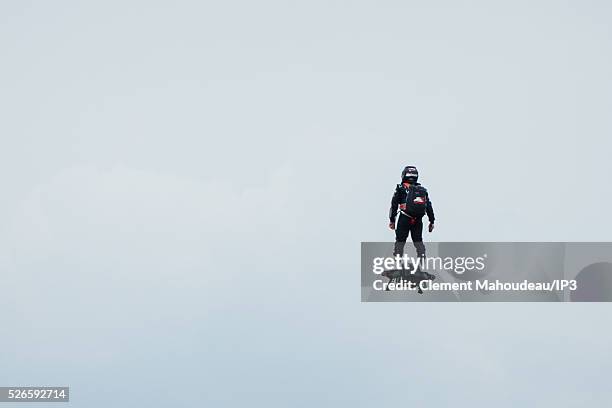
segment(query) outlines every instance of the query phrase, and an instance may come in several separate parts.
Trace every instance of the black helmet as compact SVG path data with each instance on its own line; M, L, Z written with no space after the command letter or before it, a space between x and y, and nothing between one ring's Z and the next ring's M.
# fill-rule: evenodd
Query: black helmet
M416 167L412 166L407 166L403 169L402 174L402 182L405 182L416 183L418 179L418 171Z

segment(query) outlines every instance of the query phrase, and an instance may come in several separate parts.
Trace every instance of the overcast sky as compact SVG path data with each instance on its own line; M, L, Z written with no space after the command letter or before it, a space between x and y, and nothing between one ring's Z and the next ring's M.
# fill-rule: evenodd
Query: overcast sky
M405 164L417 165L436 209L437 228L427 241L610 241L610 171L612 91L612 6L606 1L243 1L3 1L0 6L0 180L3 192L0 207L1 322L0 385L70 385L72 407L313 406L522 406L603 406L609 398L607 380L611 371L609 309L606 304L360 304L359 242L393 240L387 217L390 196Z

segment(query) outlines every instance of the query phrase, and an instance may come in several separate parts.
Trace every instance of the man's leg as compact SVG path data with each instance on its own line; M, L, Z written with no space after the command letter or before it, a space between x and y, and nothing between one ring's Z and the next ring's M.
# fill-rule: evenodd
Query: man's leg
M417 273L421 274L425 279L430 280L435 279L435 275L428 273L423 270L428 268L425 265L426 248L423 242L422 236L423 228L423 224L421 218L414 223L411 227L410 233L412 236L413 243L416 249L417 255L421 260L420 266L417 269Z
M426 251L425 246L422 239L423 227L422 219L420 219L410 226L410 230L412 238L413 243L416 249L417 257L425 257Z
M410 226L408 222L408 217L400 214L397 224L395 232L396 238L393 256L398 255L402 256L404 253L404 247L410 231Z

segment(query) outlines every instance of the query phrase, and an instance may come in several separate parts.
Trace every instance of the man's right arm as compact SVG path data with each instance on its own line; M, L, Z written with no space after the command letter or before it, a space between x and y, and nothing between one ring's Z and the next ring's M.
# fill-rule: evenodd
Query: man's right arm
M396 186L391 202L391 206L389 212L390 228L392 224L394 226L397 213L397 209L399 204L398 190Z

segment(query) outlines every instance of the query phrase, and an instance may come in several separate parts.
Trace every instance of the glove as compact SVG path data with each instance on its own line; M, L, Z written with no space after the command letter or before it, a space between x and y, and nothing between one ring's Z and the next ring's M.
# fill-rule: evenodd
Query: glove
M429 223L428 230L431 233L434 229L434 225L433 223Z

